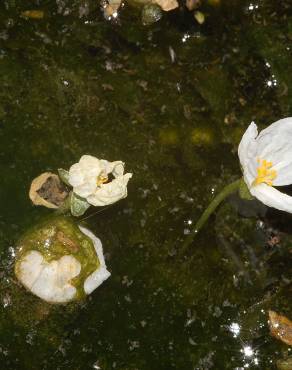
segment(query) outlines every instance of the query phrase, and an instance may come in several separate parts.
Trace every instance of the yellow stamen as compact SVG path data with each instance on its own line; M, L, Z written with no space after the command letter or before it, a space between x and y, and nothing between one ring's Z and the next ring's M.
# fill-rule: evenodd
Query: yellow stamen
M108 177L106 173L103 172L97 177L96 182L97 186L101 186L100 185L107 182L108 181Z
M265 160L258 159L259 167L258 165L257 172L257 176L253 182L253 186L263 183L265 183L270 186L274 185L273 184L273 180L277 177L277 174L276 170L271 169L273 165L272 162L268 162L268 161L264 159Z

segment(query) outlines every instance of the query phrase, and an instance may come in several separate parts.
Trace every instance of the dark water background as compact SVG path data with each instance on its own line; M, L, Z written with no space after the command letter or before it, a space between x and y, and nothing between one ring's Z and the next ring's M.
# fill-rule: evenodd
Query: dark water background
M165 16L159 23L146 27L141 24L139 10L126 6L115 23L104 20L98 2L87 0L32 1L0 0L0 204L0 370L99 369L138 370L275 369L275 361L289 354L288 347L270 336L267 323L267 310L272 309L291 317L291 258L292 216L263 208L259 203L243 203L235 196L225 203L198 236L189 250L182 256L180 248L193 223L213 197L222 187L240 176L237 147L243 133L252 119L262 128L280 118L292 115L292 6L290 0L222 1L219 7L203 6L207 21L200 27L186 11L179 10ZM27 194L31 180L40 173L60 167L67 168L85 153L110 160L123 160L134 177L130 182L128 198L82 222L102 239L112 277L84 302L62 306L50 306L28 293L16 283L13 273L14 246L21 233L51 212L31 205ZM20 12L31 9L44 10L44 19L23 19ZM281 241L274 246L271 240L275 235Z

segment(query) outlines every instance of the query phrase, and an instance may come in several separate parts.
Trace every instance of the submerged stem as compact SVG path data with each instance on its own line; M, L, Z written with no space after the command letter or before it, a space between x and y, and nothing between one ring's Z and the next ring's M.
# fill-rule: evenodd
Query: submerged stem
M181 249L181 253L183 253L189 246L193 241L196 235L199 231L204 225L207 221L211 215L217 208L223 200L231 194L238 190L243 179L239 179L224 187L222 191L213 199L209 205L205 210L198 221L197 222L194 228L187 237L184 242Z

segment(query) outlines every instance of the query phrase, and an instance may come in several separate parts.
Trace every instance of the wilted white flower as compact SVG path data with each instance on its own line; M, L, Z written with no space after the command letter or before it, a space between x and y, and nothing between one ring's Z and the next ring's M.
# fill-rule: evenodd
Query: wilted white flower
M85 294L90 294L110 276L105 263L101 241L91 232L86 228L79 226L80 231L91 239L99 262L97 269L86 277L86 269L85 271L85 280L83 270L87 267L86 260L83 268L77 256L75 258L72 254L68 254L68 250L64 247L64 255L57 259L47 261L44 255L39 250L33 249L29 250L16 262L15 271L17 277L27 289L40 298L50 303L65 303L78 298L78 292L72 281L78 281L78 285L83 282L83 289ZM54 242L55 237L53 234L51 239L48 238L43 246L50 249L50 243ZM65 235L63 240L70 240ZM79 279L84 279L84 281L79 282Z
M250 124L243 136L238 149L239 157L243 171L244 179L251 194L267 206L292 213L292 197L285 194L276 189L274 186L283 186L292 184L292 118L286 118L273 123L258 134L257 127L254 121Z
M71 166L69 170L69 183L73 188L73 192L79 196L86 199L89 204L96 206L105 206L114 203L127 196L127 184L132 175L131 173L124 174L124 163L120 161L111 162L88 155L84 155L80 158L79 162ZM112 174L113 180L109 179Z

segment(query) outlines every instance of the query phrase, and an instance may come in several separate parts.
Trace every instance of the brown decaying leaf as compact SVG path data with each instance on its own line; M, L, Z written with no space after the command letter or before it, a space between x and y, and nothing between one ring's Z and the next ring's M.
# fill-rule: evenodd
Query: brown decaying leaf
M26 10L28 11L23 11L21 14L22 17L33 19L42 19L44 16L44 11L40 10Z
M280 315L273 311L269 311L269 324L271 335L272 335L276 338L289 345L292 345L292 323L289 319L284 316Z
M189 8L187 9L191 11L199 7L200 6L202 1L200 0L186 0L186 7Z
M65 246L69 251L74 253L78 252L79 248L78 244L65 235L62 231L58 231L56 236L57 240Z
M41 205L50 208L56 209L62 204L66 197L67 197L68 193L57 175L49 172L45 172L33 180L30 187L29 196L32 201L35 205Z

